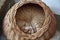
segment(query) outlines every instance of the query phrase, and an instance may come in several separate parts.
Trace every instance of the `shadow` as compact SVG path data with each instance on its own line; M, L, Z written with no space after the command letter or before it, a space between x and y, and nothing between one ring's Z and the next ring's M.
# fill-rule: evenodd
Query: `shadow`
M60 31L60 15L57 15L55 14L57 24L56 29L57 27L57 31Z

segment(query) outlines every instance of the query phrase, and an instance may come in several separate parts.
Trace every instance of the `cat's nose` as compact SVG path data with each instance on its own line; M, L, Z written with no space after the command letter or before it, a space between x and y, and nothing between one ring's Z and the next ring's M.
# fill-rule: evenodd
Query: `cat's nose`
M30 34L34 33L32 26L27 26L26 25L25 30L29 30L26 32Z
M28 26L26 27L24 28L28 30L32 29L32 26Z

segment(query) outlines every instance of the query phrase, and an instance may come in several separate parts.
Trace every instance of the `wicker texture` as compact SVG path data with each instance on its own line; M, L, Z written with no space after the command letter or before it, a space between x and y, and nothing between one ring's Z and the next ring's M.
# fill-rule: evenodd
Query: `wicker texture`
M15 4L7 13L6 16L5 15L4 22L3 22L3 30L4 30L4 33L6 36L7 37L7 40L49 40L51 36L52 37L55 32L56 29L56 21L55 18L51 10L49 9L49 7L44 4L42 1L39 1L39 0L22 0ZM29 24L31 22L32 26L35 27L33 31L32 28L30 26L31 30L28 29L27 31L24 30L23 29L25 29L24 26L21 26L21 25L24 25L24 23L27 24L25 27L29 26ZM32 3L32 4L37 4L43 8L43 10L38 8L37 6L34 7L33 5L30 5L30 6L27 5L27 6L22 7L24 4ZM24 15L25 17L23 17ZM36 25L35 23L37 23ZM35 30L37 31L35 32ZM26 34L25 32L27 32ZM43 10L45 10L43 11ZM34 13L34 12L36 12ZM31 18L33 18L31 19ZM25 20L23 21L23 20ZM31 21L31 20L33 20ZM18 9L18 10L17 10ZM38 26L37 25L38 25ZM37 26L37 27L36 26ZM23 27L23 28L22 28ZM22 30L23 30L23 31ZM29 30L29 31L28 30ZM27 31L28 31L28 32Z

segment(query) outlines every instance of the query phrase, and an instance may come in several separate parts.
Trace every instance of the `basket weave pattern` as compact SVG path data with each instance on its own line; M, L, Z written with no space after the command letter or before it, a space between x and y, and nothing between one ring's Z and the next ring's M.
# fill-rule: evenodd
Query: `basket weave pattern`
M56 27L55 28L56 24L56 21L54 16L52 12L49 8L50 7L46 6L47 5L42 2L43 1L35 0L29 0L31 1L27 0L22 0L20 1L13 6L7 13L4 19L3 28L5 36L6 34L7 40L49 40L51 36L55 33ZM45 13L45 19L43 23L42 28L37 31L37 32L30 35L31 34L27 34L20 30L17 24L16 25L16 21L15 16L18 8L25 4L29 4L27 3L31 3L40 5L43 9Z

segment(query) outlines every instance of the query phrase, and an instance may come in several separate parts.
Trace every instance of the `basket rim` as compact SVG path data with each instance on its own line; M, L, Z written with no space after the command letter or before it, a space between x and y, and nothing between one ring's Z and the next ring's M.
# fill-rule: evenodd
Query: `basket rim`
M15 17L16 11L17 9L25 4L30 3L37 4L42 7L45 13L45 18L44 22L42 26L43 26L39 31L30 35L28 34L26 34L20 30L20 31L18 31L19 33L21 31L23 34L21 35L27 35L27 37L25 36L24 38L34 39L38 37L41 37L44 33L45 32L48 30L49 25L51 21L51 16L50 16L48 11L46 11L50 9L45 10L47 9L45 8L48 8L46 4L45 4L41 1L38 0L34 1L24 1L22 0L20 1L13 6L7 13L4 19L3 26L4 29L6 21L10 22L9 21L10 18L11 21L13 16ZM16 22L14 18L14 20L13 23L14 21L13 27L15 23L16 26ZM19 30L17 29L19 28L15 29L16 30ZM8 19L8 20L5 20L7 19ZM13 13L13 14L12 15L12 13ZM8 16L9 17L7 17L7 16ZM7 22L7 24L8 24L8 23ZM16 32L16 31L15 31L15 32Z

